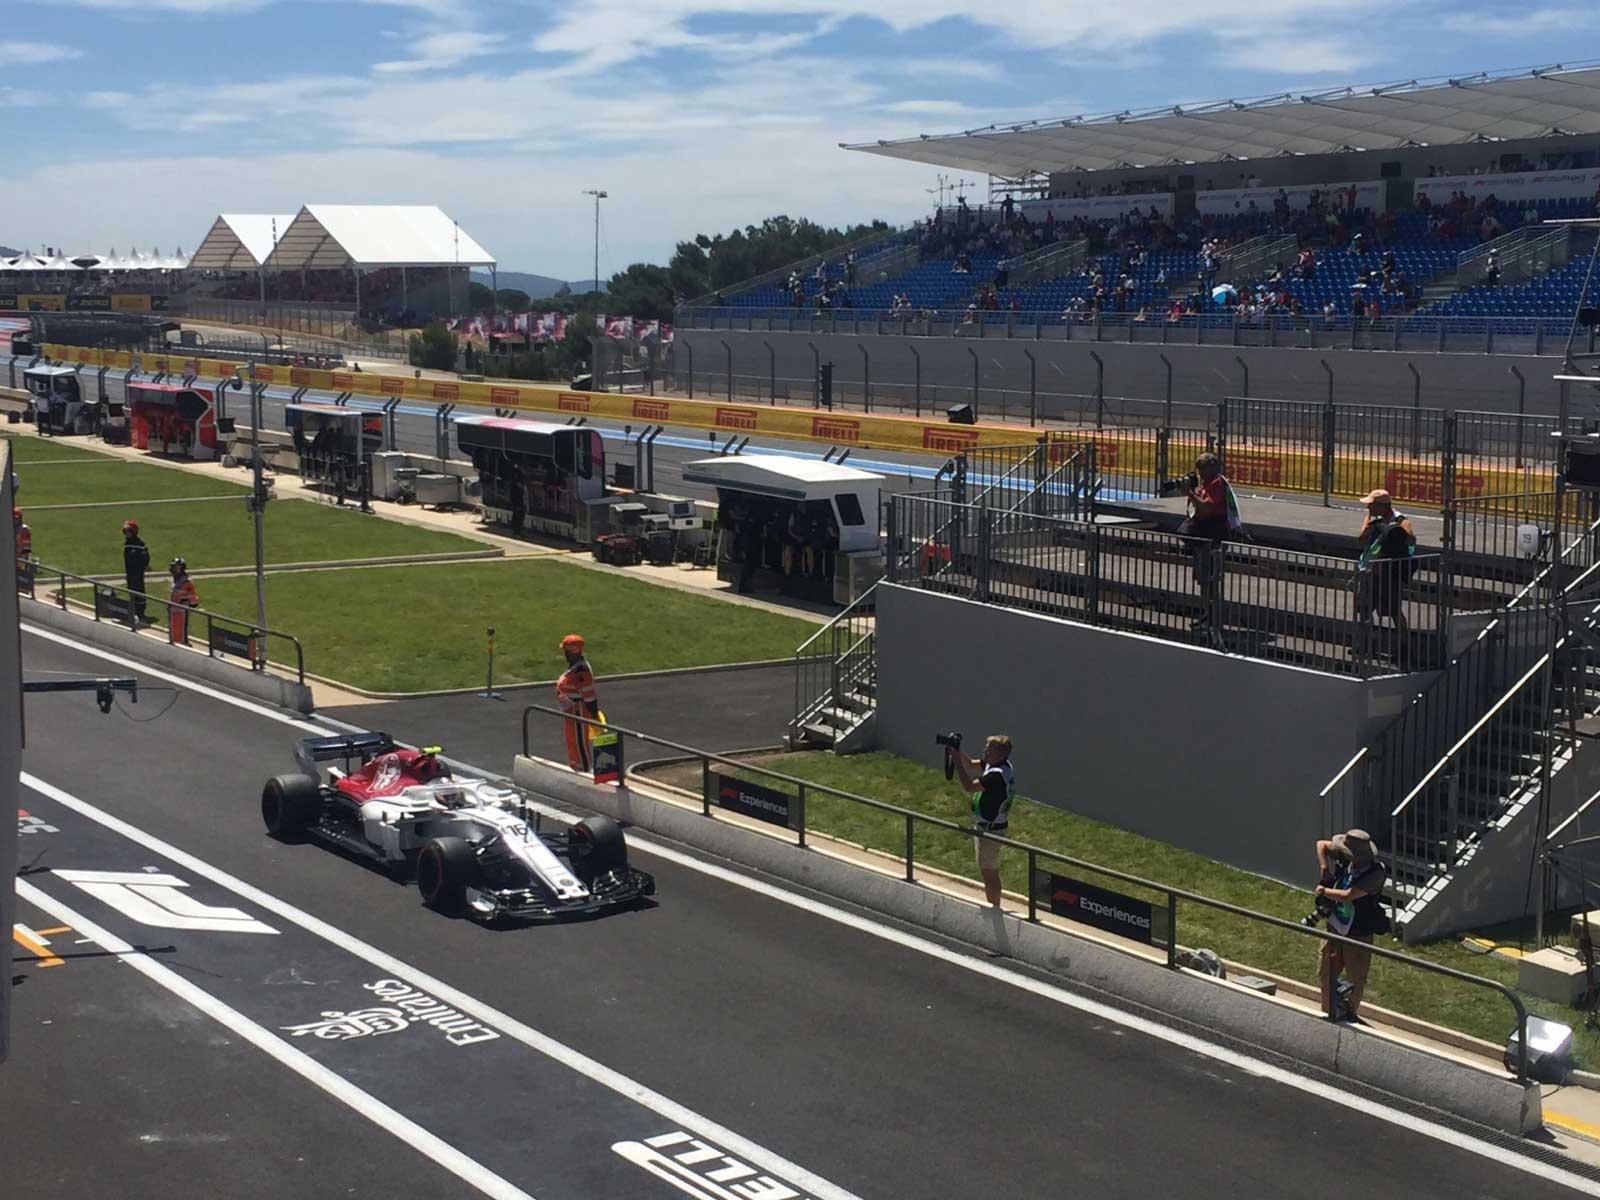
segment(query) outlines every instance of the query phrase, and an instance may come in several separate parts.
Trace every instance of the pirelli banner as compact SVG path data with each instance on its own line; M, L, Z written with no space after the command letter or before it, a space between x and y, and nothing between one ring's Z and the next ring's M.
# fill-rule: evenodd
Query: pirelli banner
M166 306L166 297L140 294L69 295L63 294L9 293L0 295L0 310L44 312L112 312L147 313L163 310Z
M907 417L833 413L799 408L609 393L576 392L554 386L522 383L455 382L367 372L334 371L279 365L257 365L255 379L276 386L436 404L452 403L534 414L587 417L632 425L658 424L843 446L949 456L983 446L1012 446L1038 436L1034 430L999 424L956 425ZM1443 474L1435 462L1385 461L1342 451L1333 462L1332 494L1357 497L1374 488L1385 488L1404 504L1439 505ZM1227 447L1226 470L1233 483L1287 492L1321 493L1321 458L1318 450L1297 445L1273 446L1255 442L1248 447ZM237 362L177 355L157 357L47 343L45 355L72 364L227 379L248 369ZM1062 454L1092 439L1096 446L1098 468L1105 476L1154 481L1157 464L1156 431L1087 431L1060 444ZM1456 492L1461 497L1543 490L1549 485L1549 468L1514 469L1502 462L1477 462L1465 455L1457 463Z

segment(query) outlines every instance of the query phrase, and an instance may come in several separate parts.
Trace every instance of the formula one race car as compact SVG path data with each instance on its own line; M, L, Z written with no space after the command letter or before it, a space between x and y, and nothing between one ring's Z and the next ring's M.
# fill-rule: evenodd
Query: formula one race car
M537 816L530 823L526 800L519 792L474 779L454 779L434 747L418 751L401 748L384 732L301 739L295 753L297 772L268 779L261 796L261 814L269 834L288 841L308 837L388 868L400 879L413 876L427 906L488 921L497 917L536 918L620 908L655 894L654 877L629 866L622 828L604 816L590 816L555 834L541 833ZM337 759L344 765L323 767Z

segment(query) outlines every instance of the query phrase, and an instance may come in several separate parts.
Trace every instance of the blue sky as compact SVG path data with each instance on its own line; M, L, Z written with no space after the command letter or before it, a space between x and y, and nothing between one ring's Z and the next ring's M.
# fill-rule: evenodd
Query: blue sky
M1053 116L1555 63L1590 39L1591 14L1574 6L1358 0L1131 0L1005 0L988 6L964 0L492 0L9 0L0 46L0 113L11 150L0 183L0 244L88 249L194 246L219 211L291 212L304 203L438 203L510 268L579 279L590 274L592 210L583 188L603 187L601 273L669 256L676 241L783 213L837 223L875 216L908 221L928 206L936 170L842 151L836 144L969 128L998 120Z

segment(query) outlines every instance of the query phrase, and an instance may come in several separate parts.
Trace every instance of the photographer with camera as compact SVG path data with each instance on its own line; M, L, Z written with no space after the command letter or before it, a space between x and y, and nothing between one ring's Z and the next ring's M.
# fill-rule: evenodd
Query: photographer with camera
M1392 656L1398 665L1404 657L1409 641L1409 626L1404 611L1404 584L1415 569L1416 536L1408 518L1394 508L1390 492L1377 488L1361 499L1368 511L1359 535L1361 549L1357 565L1357 614L1363 625L1363 637L1370 640L1373 617L1388 617L1393 626L1394 648Z
M1364 830L1353 829L1328 839L1318 840L1315 846L1322 879L1316 890L1316 911L1303 922L1309 925L1325 919L1330 932L1370 944L1375 935L1389 932L1390 922L1381 905L1381 896L1389 868L1377 856L1370 837ZM1356 1020L1370 968L1371 952L1331 940L1323 942L1319 956L1318 974L1323 1010L1330 1020ZM1341 971L1345 974L1349 989L1339 988Z
M1194 563L1194 577L1201 590L1204 608L1195 628L1209 630L1214 640L1218 637L1222 626L1221 605L1223 590L1221 544L1231 534L1240 534L1243 530L1236 499L1217 455L1207 451L1195 460L1193 473L1179 481L1188 499L1189 515L1176 532L1189 540Z
M971 759L960 749L961 734L938 736L938 743L944 746L947 779L959 775L961 787L970 795L974 828L977 832L1005 836L1015 793L1014 774L1010 759L1013 744L1008 736L1001 734L988 736L982 759ZM979 837L976 841L977 863L988 903L997 908L1001 905L1001 845L987 838Z

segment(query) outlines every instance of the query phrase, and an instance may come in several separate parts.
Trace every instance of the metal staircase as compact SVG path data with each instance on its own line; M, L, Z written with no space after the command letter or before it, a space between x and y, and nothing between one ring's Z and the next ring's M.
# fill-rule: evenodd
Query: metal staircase
M876 716L875 594L876 583L797 649L795 659L795 713L785 738L791 749L830 748L844 754L870 743Z
M1366 827L1379 841L1391 866L1390 893L1396 898L1397 922L1408 942L1447 932L1457 915L1516 903L1518 880L1499 867L1514 845L1526 879L1526 835L1536 822L1539 799L1575 757L1600 706L1600 565L1595 562L1600 520L1576 533L1561 551L1561 595L1551 586L1558 571L1549 567L1523 589L1369 746L1360 751L1321 792L1327 828Z

